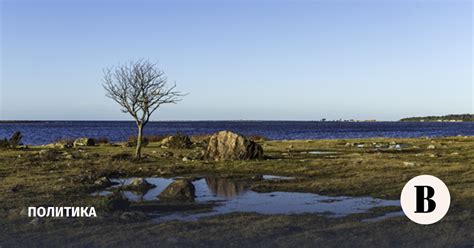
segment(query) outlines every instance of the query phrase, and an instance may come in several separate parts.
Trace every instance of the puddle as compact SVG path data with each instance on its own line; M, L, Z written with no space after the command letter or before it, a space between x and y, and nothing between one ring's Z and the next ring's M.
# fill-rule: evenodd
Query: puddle
M296 178L293 177L277 176L273 175L264 175L261 177L265 180L291 180Z
M209 212L194 213L189 211L158 213L149 213L154 216L156 221L179 220L191 221L204 217L237 212L252 212L262 214L301 214L305 213L322 214L332 217L342 217L347 215L367 212L372 208L376 207L395 206L400 206L399 200L385 200L368 197L326 196L311 193L291 192L278 192L262 193L249 190L245 182L215 177L203 177L193 181L196 191L195 204L215 203L215 206ZM142 201L157 201L159 193L165 189L167 185L175 180L171 178L144 178L150 183L157 186L143 194L137 192L127 191L122 191L122 194L131 201L137 202ZM264 180L288 180L294 178L269 175L265 175ZM121 184L110 187L119 187L122 185L127 185L133 178L112 180ZM94 193L94 195L106 195L112 193L106 189L105 191Z

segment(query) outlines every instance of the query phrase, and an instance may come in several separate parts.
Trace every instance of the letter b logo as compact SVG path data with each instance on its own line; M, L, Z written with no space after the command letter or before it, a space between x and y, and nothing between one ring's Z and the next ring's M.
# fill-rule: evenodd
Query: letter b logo
M443 218L449 209L450 203L450 194L446 185L438 178L430 175L421 175L411 179L403 188L400 199L402 208L406 216L411 220L417 223L426 225L435 223Z
M432 198L434 195L434 191L433 187L424 185L426 186L414 186L416 189L416 209L415 213L427 213L432 212L434 211L436 207L436 203ZM428 204L426 211L424 204L426 200ZM427 192L425 197L425 188Z

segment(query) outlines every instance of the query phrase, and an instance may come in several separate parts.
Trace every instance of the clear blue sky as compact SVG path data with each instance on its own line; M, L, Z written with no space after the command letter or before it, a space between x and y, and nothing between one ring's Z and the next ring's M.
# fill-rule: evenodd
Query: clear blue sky
M317 120L322 118L335 119L343 118L393 120L408 116L473 112L472 59L472 1L447 0L443 1L376 0L370 1L206 1L47 1L1 0L1 84L0 119L77 120L128 120L129 116L120 112L118 106L105 96L101 85L102 69L129 60L148 58L158 62L171 81L176 81L179 89L190 93L180 104L166 106L154 114L154 120L264 119Z

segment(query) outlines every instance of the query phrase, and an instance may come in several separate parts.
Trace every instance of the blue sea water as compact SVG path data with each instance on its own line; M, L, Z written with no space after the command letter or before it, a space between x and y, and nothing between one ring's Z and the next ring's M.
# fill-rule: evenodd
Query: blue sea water
M222 130L230 130L244 135L257 134L276 140L289 139L329 139L352 138L385 137L425 137L454 136L461 135L474 136L474 123L432 123L388 122L327 122L305 121L165 121L161 122L149 122L145 128L145 135L184 133L189 135L202 134L209 134ZM9 137L14 131L22 131L24 144L37 145L50 143L63 138L94 137L106 137L112 142L122 141L137 133L134 122L122 121L42 121L40 122L6 123L0 123L0 138Z

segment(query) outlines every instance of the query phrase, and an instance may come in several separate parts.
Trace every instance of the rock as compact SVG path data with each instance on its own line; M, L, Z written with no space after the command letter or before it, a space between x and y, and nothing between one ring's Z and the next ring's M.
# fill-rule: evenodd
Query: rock
M169 136L167 137L162 140L161 141L161 146L163 147L167 147L168 144L173 136Z
M168 148L184 149L191 148L192 144L193 144L189 136L182 134L179 133L173 136L169 136L165 138L161 141L161 147Z
M161 157L168 158L169 158L174 156L173 152L168 151L164 152L162 155L161 153Z
M436 148L434 144L433 146L432 144L428 146L427 149L435 149Z
M142 186L151 185L148 181L143 178L135 178L130 182L130 186Z
M234 133L229 131L220 131L220 132L213 134L210 139L206 150L204 154L204 158L211 160L237 160L260 159L263 157L263 150L261 146L243 136Z
M183 179L180 179L173 182L169 185L161 192L159 196L160 200L169 201L194 201L195 195L195 188L191 181Z
M100 187L108 187L114 184L112 182L108 177L103 176L105 177L102 177L98 179L94 182L94 184Z
M91 138L79 138L74 140L73 145L74 147L87 146L94 146L95 144L95 140Z
M198 150L193 152L192 152L187 155L186 157L191 160L202 160L204 155L204 151L202 150Z
M250 178L253 180L263 180L263 178L264 180L263 175L255 175Z
M71 141L66 140L62 140L51 144L46 145L46 147L53 148L64 149L68 149L73 147L73 142Z
M185 157L182 158L182 161L185 162L189 161L191 159L189 158L185 156Z
M458 152L454 152L449 155L453 156L457 156L460 154Z
M120 215L120 219L127 221L141 221L147 219L147 217L143 212L139 212L133 211L135 212L124 212Z
M157 187L146 180L142 178L136 178L132 180L129 185L128 185L123 188L130 190L138 190L136 191L146 192L151 189L155 187Z
M416 163L412 162L403 162L404 166L406 166L411 167L416 165Z

